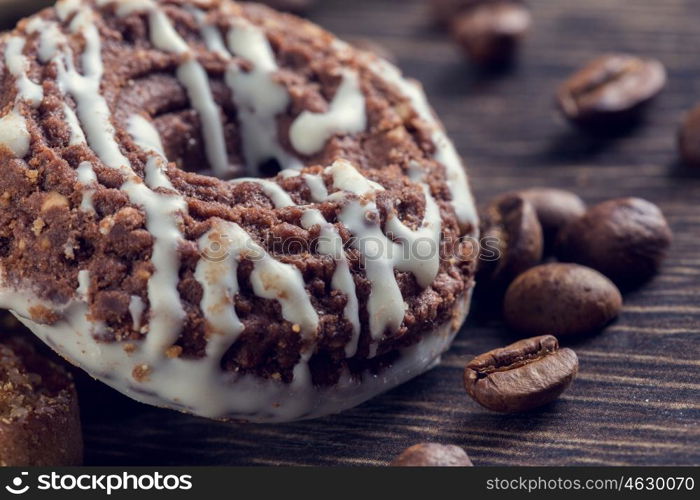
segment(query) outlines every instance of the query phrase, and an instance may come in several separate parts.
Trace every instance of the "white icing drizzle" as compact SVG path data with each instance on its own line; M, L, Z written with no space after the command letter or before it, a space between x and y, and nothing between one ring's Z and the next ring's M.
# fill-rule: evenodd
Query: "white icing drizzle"
M342 81L326 113L313 113L305 110L293 123L290 129L290 140L295 150L304 155L312 155L319 152L330 138L336 134L348 134L361 132L366 129L367 123L364 94L361 90L358 73L352 70L343 70L342 75Z
M147 215L146 227L155 239L151 259L156 269L148 282L148 294L150 305L150 315L149 332L146 338L144 348L157 356L175 343L181 331L184 313L177 287L179 280L179 263L178 246L183 239L178 226L177 214L187 211L186 203L182 197L174 195L165 195L154 192L137 177L133 177L122 188L133 203L142 207Z
M374 202L363 203L359 201L351 201L343 209L338 218L354 235L353 247L360 250L367 278L372 284L371 290L367 305L370 325L370 334L375 343L380 341L384 336L387 329L395 331L400 328L407 308L395 277L394 272L396 255L402 254L401 248L385 236L379 224L380 215Z
M317 250L319 254L329 256L334 259L336 266L331 284L333 288L342 292L347 298L347 303L343 313L353 328L353 334L345 349L347 357L352 357L356 353L361 329L359 318L359 307L354 280L351 273L343 247L343 242L336 228L325 219L319 210L313 209L306 209L301 221L303 227L308 230L317 224L320 228L321 233L317 242ZM276 208L283 208L296 205L287 192L275 182L254 178L232 181L237 183L244 182L254 183L260 186ZM349 163L340 160L327 170L335 177L342 178L352 178L352 174L341 174L350 168L357 176L362 177ZM313 179L312 183L323 182L320 177L305 174L305 180ZM354 183L360 183L356 178Z
M69 145L73 146L86 143L87 141L78 119L74 111L68 104L64 103L63 110L65 119L70 131Z
M164 148L159 134L154 125L147 118L137 114L129 117L127 129L137 146L146 151L152 152L162 157L165 157Z
M0 145L7 147L17 158L23 158L29 151L31 138L24 118L17 109L13 109L4 116L0 118Z
M81 298L83 301L87 301L90 285L90 276L88 270L80 270L77 276L79 285L76 291L77 296Z
M260 297L279 301L282 308L282 316L288 321L301 327L301 332L306 339L312 339L316 334L318 323L318 316L309 298L301 272L294 266L277 261L251 240L248 244L256 255L255 267L250 277L255 294Z
M287 179L288 178L297 177L301 175L301 172L297 170L291 169L284 169L279 172L279 175L283 178Z
M239 290L237 275L238 264L241 251L244 247L240 232L237 226L229 228L220 228L216 226L199 239L200 254L204 256L198 262L195 273L195 278L202 286L203 294L200 306L208 325L209 335L207 349L207 355L214 357L218 362L244 329L244 325L237 316L234 304L235 297Z
M207 156L214 172L219 177L224 178L232 176L232 169L229 164L221 116L221 110L214 100L210 88L208 76L203 67L193 58L180 65L177 71L177 76L180 81L187 89L192 105L198 112L201 118Z
M403 252L396 262L396 267L400 270L413 273L421 287L426 288L430 286L435 279L438 273L440 262L439 246L441 238L441 218L439 208L431 194L427 185L421 184L426 202L423 224L416 230L412 230L401 221L395 214L391 214L386 223L385 229L387 234L400 241L411 250L407 260Z
M225 80L232 93L233 99L237 106L239 121L242 127L241 134L243 150L247 165L253 175L259 175L259 165L270 158L277 160L282 167L300 169L302 165L299 160L285 151L277 137L277 115L285 111L289 104L289 96L284 86L273 79L278 69L273 51L264 33L260 28L241 18L236 19L227 36L227 45L217 27L207 24L205 13L193 8L190 10L198 21L203 38L209 49L217 53L229 62ZM239 65L231 60L232 55L238 56L252 63L252 69L247 72L240 69Z
M57 51L52 60L56 65L58 75L57 80L60 90L72 95L77 105L77 122L85 132L86 141L106 166L119 171L127 179L120 189L128 195L131 202L143 208L147 217L147 228L155 238L151 259L155 269L148 283L150 310L149 334L143 347L154 356L159 356L178 339L184 314L177 287L179 276L179 264L178 247L182 239L178 224L179 214L186 211L186 203L180 195L155 193L132 169L129 160L123 155L117 142L109 108L100 91L103 70L100 36L94 21L94 14L89 7L80 7L69 26L73 33L81 33L86 43L81 59L84 74L80 74L74 66L72 52L64 39L56 41ZM158 170L165 164L161 162L150 163L152 172Z
M291 323L299 326L305 339L311 339L316 333L318 325L318 315L309 298L301 272L294 266L282 263L274 259L261 247L239 226L231 222L219 221L200 241L200 248L205 253L198 265L196 277L205 290L203 302L203 310L210 313L221 306L221 301L237 293L237 287L231 284L236 278L237 261L244 257L255 264L250 278L255 294L259 297L278 301L281 307L283 318ZM212 242L217 244L216 252L224 252L224 266L215 259L207 259L206 249L211 248ZM218 314L209 314L207 320L221 327L222 322ZM230 320L232 312L225 312L226 320ZM234 309L231 304L228 309Z
M263 179L255 178L242 178L231 181L232 184L251 183L255 184L261 187L266 196L268 196L276 208L283 208L296 205L287 192L275 182Z
M395 331L401 326L407 305L404 301L394 274L394 269L411 272L422 287L428 287L434 281L439 269L439 245L441 237L441 220L439 210L427 186L422 183L426 204L424 220L421 227L417 231L410 230L394 213L389 216L386 227L387 234L399 240L398 244L384 234L379 224L380 216L375 203L369 200L354 200L346 204L338 218L354 235L353 245L362 255L367 277L372 285L368 305L371 337L377 342L383 338L386 330ZM333 176L334 187L363 197L381 191L383 187L365 178L349 162L339 161L325 171ZM422 256L425 244L429 246L429 252Z
M61 21L65 21L68 17L79 9L82 2L82 0L60 0L56 3L55 8L58 16Z
M129 117L127 127L129 133L137 146L151 154L145 166L145 180L147 185L153 189L162 188L174 190L172 183L166 174L167 166L164 149L160 136L154 125L147 119L140 115L133 115Z
M455 148L435 118L425 95L419 84L404 79L399 70L394 66L387 62L374 57L369 63L375 73L393 85L409 99L423 120L434 128L432 138L436 148L435 160L445 166L447 178L447 184L452 196L452 204L461 227L471 225L474 231L478 231L476 210L468 179L460 158Z
M149 12L149 24L151 41L155 47L163 51L178 54L187 54L191 52L188 45L177 32L165 13L158 9L152 1L144 2L144 8L147 8Z
M338 189L352 193L359 196L378 191L383 191L384 189L381 185L366 178L349 162L345 160L336 160L332 166L326 169L326 173L330 173L332 177L334 186Z
M89 213L94 213L95 211L93 203L94 189L89 186L96 184L97 179L91 163L86 161L81 163L78 167L77 171L78 181L82 185L84 190L80 207L82 211Z
M345 351L346 357L351 358L356 354L361 330L359 315L359 306L355 284L343 246L343 241L335 227L326 221L320 211L313 209L305 211L301 221L304 228L308 230L314 226L318 225L321 231L317 243L317 250L319 254L329 256L334 259L336 266L331 283L333 288L342 292L346 297L347 303L344 309L344 317L352 324L353 332L350 341L346 344Z
M33 107L38 107L43 98L43 90L42 86L30 80L26 73L29 66L28 60L23 54L26 41L23 37L12 36L8 38L5 50L5 63L8 70L15 78L19 93L18 98L26 101Z
M0 119L0 144L6 147L18 158L23 158L29 152L31 137L25 120L20 111L20 102L24 101L34 108L38 107L43 98L43 90L41 86L30 80L26 73L29 65L27 60L23 53L26 42L25 38L13 36L7 39L4 57L7 70L15 78L17 89L14 107Z
M55 23L48 23L43 19L39 17L35 17L28 23L27 28L28 33L40 33L39 42L39 50L38 54L40 62L45 64L58 55L59 51L59 46L66 43L66 38ZM73 146L87 143L85 136L75 112L68 103L64 102L62 106L65 120L70 132L69 145ZM64 0L56 5L57 10L61 19L66 19L70 14L74 13L79 5L79 1L68 1Z
M367 277L372 285L368 306L371 336L373 340L371 356L375 355L378 344L384 337L387 330L395 331L400 328L407 308L394 274L395 269L413 273L421 287L429 287L437 276L440 262L439 247L441 236L441 219L439 209L426 184L421 184L426 202L424 219L421 226L415 231L406 226L394 213L390 215L386 224L387 236L379 225L380 217L376 204L368 199L347 201L338 218L354 235L353 246L360 250ZM349 297L344 315L354 327L354 334L345 351L350 357L356 352L359 329L357 297L353 279L348 266L342 240L333 226L326 221L318 210L307 209L302 219L302 225L307 229L319 224L322 231L318 252L333 257L336 263L332 286ZM322 177L304 174L305 180L316 186L317 194L321 192L319 184L323 184L326 196L315 200L321 202L327 199L344 199L347 193L367 197L384 190L382 186L366 178L348 161L338 160L324 171L333 179L333 187L341 191L328 196ZM259 185L277 209L296 205L288 193L275 182L259 179L241 179L232 182L247 182Z
M146 307L142 299L139 296L133 295L130 297L130 301L128 309L132 319L132 327L134 331L139 332L141 328L142 322L142 317Z
M310 191L312 201L317 202L322 202L328 198L328 191L325 183L322 177L308 174L304 174L304 179Z
M29 34L40 33L38 54L40 62L45 64L53 58L59 50L57 46L65 40L63 34L55 23L47 23L43 18L35 17L27 24L27 31ZM57 7L62 4L60 2Z
M207 158L214 172L219 177L224 178L232 176L232 170L229 162L221 116L221 109L215 102L210 85L208 76L201 64L197 61L195 55L185 40L179 35L167 15L159 8L158 4L150 0L98 0L98 5L118 4L117 13L121 17L136 12L148 12L150 37L154 46L160 50L182 56L183 61L179 66L176 73L177 78L186 89L193 108L198 112L202 126Z

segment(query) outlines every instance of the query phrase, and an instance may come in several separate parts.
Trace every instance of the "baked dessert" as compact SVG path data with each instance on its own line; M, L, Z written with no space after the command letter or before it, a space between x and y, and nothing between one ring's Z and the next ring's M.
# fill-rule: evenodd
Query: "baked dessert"
M1 337L0 342L0 466L59 466L80 465L82 461L83 447L77 396L72 378L62 367L36 352L32 345L25 339L14 337Z
M417 84L404 79L396 68L369 53L356 50L311 23L260 5L223 1L147 0L64 0L23 22L1 42L0 187L0 303L56 351L94 376L138 400L214 418L279 421L314 417L350 408L430 368L449 345L467 313L477 253L473 241L478 226L467 179L460 160Z

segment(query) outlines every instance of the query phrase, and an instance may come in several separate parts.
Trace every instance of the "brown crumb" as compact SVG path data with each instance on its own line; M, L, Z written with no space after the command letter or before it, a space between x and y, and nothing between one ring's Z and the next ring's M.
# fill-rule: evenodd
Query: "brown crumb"
M145 364L135 366L132 372L133 378L137 381L142 383L148 381L151 371L150 365Z
M56 208L69 208L69 203L67 198L59 193L55 192L48 192L41 206L41 212L45 212L51 209Z
M40 217L36 219L35 220L32 226L32 230L35 235L35 236L39 236L45 226L45 224L44 220Z
M183 350L181 346L176 345L169 347L165 352L166 356L171 359L177 358L181 356Z
M25 176L32 184L36 183L39 174L38 170L32 170L28 169L24 171Z
M43 324L53 324L58 321L62 317L59 313L48 308L42 305L36 305L29 308L29 313L32 320L38 323Z
M0 197L0 204L4 207L10 206L9 205L11 201L11 193L7 191L4 191Z

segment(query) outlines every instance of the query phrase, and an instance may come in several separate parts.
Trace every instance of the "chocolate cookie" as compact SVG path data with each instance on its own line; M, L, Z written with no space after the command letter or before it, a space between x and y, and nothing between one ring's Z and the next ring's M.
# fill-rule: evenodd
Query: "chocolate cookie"
M466 175L457 153L433 114L419 85L404 79L395 67L369 53L357 51L310 22L255 4L240 4L224 0L60 0L57 5L23 21L0 41L0 159L4 174L0 180L0 305L12 310L44 341L98 378L138 400L211 417L277 421L314 417L351 407L428 369L448 346L467 312L476 256L459 251L461 241L478 227Z

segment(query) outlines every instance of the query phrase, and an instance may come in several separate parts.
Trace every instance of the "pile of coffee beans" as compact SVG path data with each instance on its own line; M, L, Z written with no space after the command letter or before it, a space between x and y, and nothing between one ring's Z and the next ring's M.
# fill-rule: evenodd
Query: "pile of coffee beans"
M477 292L485 291L488 302L502 299L503 318L510 329L519 334L535 337L478 356L465 367L464 382L468 394L483 407L500 412L516 412L529 410L553 401L568 387L578 371L578 361L573 350L559 348L557 339L550 334L565 338L598 332L617 317L622 308L623 300L620 290L640 285L658 272L671 243L672 234L664 215L653 203L637 198L623 198L606 201L588 208L576 194L561 189L534 188L497 196L482 211L482 248L477 277Z
M659 207L638 197L613 199L588 207L577 194L557 188L533 188L499 195L481 209L481 252L477 270L477 294L486 309L500 308L506 325L515 333L529 338L477 356L464 367L464 385L469 396L482 406L493 411L510 413L530 410L554 401L568 388L578 372L578 358L570 348L559 348L557 337L564 340L600 331L618 316L623 306L623 291L642 285L658 273L672 242L672 232ZM579 129L604 134L623 132L638 124L667 83L667 71L660 60L631 54L611 53L595 57L565 80L556 91L555 102L561 114ZM525 2L517 0L430 0L437 23L449 31L471 61L483 66L503 65L513 60L521 42L532 26L532 16ZM688 113L679 132L678 147L685 165L700 168L700 104ZM403 453L412 454L428 445L417 445ZM421 460L425 466L434 464L427 458Z
M432 0L433 13L437 23L448 29L456 42L462 49L466 56L475 63L482 66L501 66L512 62L522 41L530 29L532 22L530 11L523 1L516 0Z
M555 293L560 296L569 296L566 283L581 280L591 284L590 291L596 290L610 294L615 286L626 289L639 285L653 277L659 270L672 241L671 229L659 208L650 202L637 198L622 198L609 200L588 208L576 194L561 189L545 188L532 188L497 196L481 210L482 247L477 276L478 289L497 290L504 291L509 288L534 290L533 283L539 281L544 293ZM543 258L553 258L563 262L582 265L592 269L581 270L580 266L552 265L541 265ZM534 297L532 293L517 294L508 290L512 295Z

